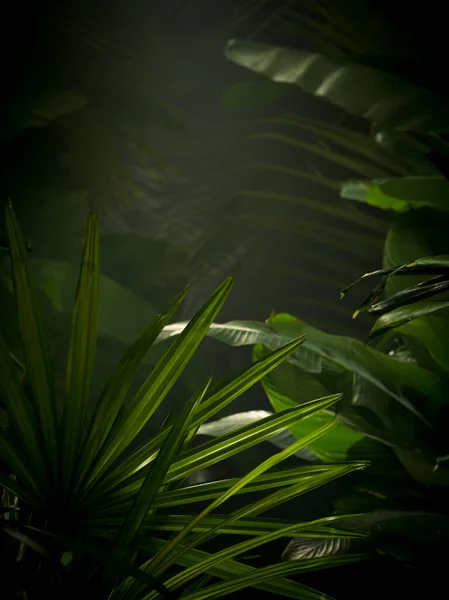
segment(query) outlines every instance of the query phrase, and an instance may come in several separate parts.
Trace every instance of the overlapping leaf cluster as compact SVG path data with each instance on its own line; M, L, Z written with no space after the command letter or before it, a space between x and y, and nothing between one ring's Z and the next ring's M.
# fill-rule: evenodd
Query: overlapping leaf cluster
M168 597L219 598L248 585L290 597L322 598L321 594L285 577L304 570L304 566L293 562L257 569L237 559L253 548L285 536L358 536L353 532L340 532L338 516L310 522L295 523L259 517L261 512L364 466L362 462L271 471L276 465L335 426L330 422L261 464L243 478L196 485L182 484L189 475L282 432L291 425L335 403L339 397L333 394L252 423L217 439L192 447L191 443L202 423L225 407L302 345L303 338L294 339L239 375L213 388L209 379L193 396L173 410L158 433L136 448L136 438L153 416L187 365L227 297L233 283L232 275L219 287L153 369L142 386L129 400L128 394L135 375L145 355L179 307L188 290L181 292L164 312L158 315L124 354L96 402L90 396L94 368L100 287L98 222L95 213L89 218L73 313L67 361L65 394L60 398L55 393L52 370L48 355L25 244L12 205L7 205L6 214L13 283L23 347L23 363L10 352L4 341L0 339L0 389L3 408L0 441L2 504L1 535L4 564L9 564L12 590L32 598L40 579L49 590L59 589L68 594L97 590L100 597L135 599ZM216 512L231 496L267 489L268 495L227 515ZM240 534L243 540L210 555L200 546L219 535ZM318 568L358 560L357 556L343 559L317 560L306 568ZM208 505L184 515L179 508L210 500ZM198 577L206 574L214 580L197 591Z

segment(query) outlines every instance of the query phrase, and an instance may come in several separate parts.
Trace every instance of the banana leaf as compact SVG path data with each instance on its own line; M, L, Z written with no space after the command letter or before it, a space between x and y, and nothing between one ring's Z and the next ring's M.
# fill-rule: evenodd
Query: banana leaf
M356 116L363 117L379 125L406 131L426 131L447 132L449 128L449 120L447 114L448 99L404 78L396 77L384 71L361 64L348 58L336 60L318 53L234 39L229 41L225 53L227 58L241 66L263 75L276 82L295 84L307 93L323 98Z

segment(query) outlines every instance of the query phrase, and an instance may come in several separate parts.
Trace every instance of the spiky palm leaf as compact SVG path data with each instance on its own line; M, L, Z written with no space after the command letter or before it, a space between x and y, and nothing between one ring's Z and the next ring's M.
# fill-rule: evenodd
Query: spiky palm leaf
M180 293L165 311L158 315L122 357L97 402L92 407L90 394L95 358L99 288L99 234L96 214L89 219L73 314L66 373L66 391L62 399L56 395L24 240L11 205L7 206L7 231L28 388L24 388L4 340L0 341L0 389L7 419L0 433L2 507L8 518L1 523L10 561L18 561L20 573L28 572L32 583L41 572L47 585L92 585L99 597L135 598L179 597L179 588L204 573L232 581L205 587L202 597L219 597L248 585L295 597L323 597L310 589L282 577L303 570L279 565L256 574L244 564L233 560L247 550L287 535L346 535L338 529L339 518L330 517L310 523L295 524L258 517L261 512L362 467L364 463L324 466L312 475L307 468L270 474L266 472L333 427L332 422L262 463L241 479L230 479L206 487L211 503L196 515L168 514L159 510L204 500L204 486L179 486L192 473L280 433L297 421L335 403L339 396L326 397L248 425L204 444L191 448L191 442L202 423L231 402L299 347L303 338L292 341L252 367L212 390L208 382L178 410L173 410L159 432L136 449L135 439L153 416L186 367L232 288L233 277L226 279L164 355L133 397L126 401L134 376L147 352L184 299L187 289ZM228 515L213 512L232 496L254 489L277 489L268 496ZM220 535L235 534L251 537L249 541L238 543L214 555L195 553L197 546ZM152 557L139 568L134 562L137 550ZM173 533L173 537L165 542L153 535L159 531ZM19 590L31 594L30 584L18 581ZM327 559L310 567L333 566L338 563ZM179 571L176 566L193 560L188 567ZM351 562L361 557L350 557L342 562ZM95 577L86 581L93 567Z

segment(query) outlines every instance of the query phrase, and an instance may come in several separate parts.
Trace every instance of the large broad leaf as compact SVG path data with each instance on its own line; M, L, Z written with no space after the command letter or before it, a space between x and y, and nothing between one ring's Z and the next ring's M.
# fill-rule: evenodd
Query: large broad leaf
M99 334L128 344L134 341L156 315L157 311L152 305L130 290L122 286L110 278L103 275L100 278L100 288L98 326ZM73 297L76 289L78 277L78 267L69 263L35 258L32 262L33 271L38 287L50 301L53 307L57 312L70 313L73 308ZM4 269L3 278L12 292L12 287L8 272Z
M409 80L397 77L378 69L348 60L333 60L323 55L305 50L298 50L239 40L231 40L226 47L226 57L239 65L261 74L274 81L298 85L306 92L325 99L357 116L364 117L378 124L403 130L429 131L449 131L449 118L447 112L447 101L444 97L418 86Z
M429 208L421 208L416 210L412 210L396 216L389 230L385 243L383 259L383 268L396 268L401 265L405 265L423 257L435 257L449 255L449 239L447 235L449 224L449 215L445 212L436 211ZM390 295L410 286L421 282L423 278L403 277L393 277L388 281L386 292Z
M427 315L426 317L421 317L396 327L398 332L416 339L424 345L432 359L445 371L449 373L449 354L448 350L449 328L449 323L447 318L440 318L437 316L431 316ZM432 308L436 306L435 310L439 310L449 303L446 302L442 303L431 302L426 304L432 305Z
M436 212L427 208L422 208L415 211L410 211L397 216L390 229L386 239L383 260L383 265L386 269L412 262L421 257L441 256L449 254L449 240L447 233L449 226L449 218L446 213ZM449 330L448 311L443 309L437 315L428 315L406 324L399 329L401 333L412 336L422 344L433 359L447 371L448 365L448 355L445 342L449 337ZM422 280L422 275L406 277L392 277L387 281L386 294L391 295L397 293L412 285L418 285ZM447 294L437 297L438 302L448 302L449 298Z
M310 373L326 375L343 374L348 371L356 375L363 381L374 386L405 408L407 412L420 418L425 421L424 417L400 390L410 389L427 398L427 409L431 412L443 402L446 394L446 389L439 377L417 366L405 363L367 347L357 340L340 336L331 335L314 328L288 314L280 314L273 317L266 323L247 321L236 321L223 324L213 324L209 330L208 335L233 346L262 344L273 350L302 334L307 338L299 349L290 356L289 361ZM187 323L176 323L165 327L159 339L161 340L174 335L180 335Z
M292 364L284 363L274 371L266 375L262 381L262 385L273 408L278 412L308 401L312 397L321 397L329 393L327 388L319 381L318 377L308 373ZM337 462L356 459L369 460L385 456L386 450L383 445L367 438L361 433L351 428L344 421L339 421L333 429L309 445L308 450L321 459L327 462ZM308 433L335 419L334 414L330 411L321 411L306 419L291 426L290 431L294 438L299 439ZM261 360L266 354L266 349L259 345L254 348L253 355L253 360Z
M381 208L402 212L412 207L417 208L424 206L430 206L442 210L449 210L449 183L444 177L432 176L421 177L417 176L367 181L349 181L343 184L341 191L341 197L362 202Z

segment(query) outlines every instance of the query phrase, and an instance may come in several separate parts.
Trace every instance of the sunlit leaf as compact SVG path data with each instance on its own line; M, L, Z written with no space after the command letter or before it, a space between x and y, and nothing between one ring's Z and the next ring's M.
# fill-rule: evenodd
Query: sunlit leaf
M391 329L398 328L410 322L437 311L449 308L449 302L417 302L407 306L402 306L384 314L379 318L377 320L370 333L370 337L373 338L383 334Z
M81 450L90 396L90 387L93 376L97 338L97 319L99 288L99 231L97 215L93 214L89 219L87 230L82 264L80 273L72 318L72 322L67 363L66 382L67 394L62 417L61 443L63 458L62 480L66 493L72 482L73 472Z
M397 392L398 387L408 387L435 399L435 404L440 404L440 399L445 393L443 384L437 376L417 366L404 363L364 345L357 340L346 337L331 335L312 327L290 315L279 314L269 319L268 323L245 321L238 321L221 324L214 323L208 331L208 335L232 346L263 344L271 349L279 347L288 340L301 335L306 335L304 344L287 360L310 373L343 373L347 371L353 372L363 380L373 385L403 406L411 413L425 420L407 398ZM186 323L177 323L167 326L161 333L160 340L177 335L185 328Z
M155 340L162 329L169 321L182 302L187 292L187 288L174 299L166 311L155 318L140 337L128 349L123 356L105 387L97 405L83 451L83 460L81 461L80 478L84 476L87 470L91 467L94 460L101 468L101 453L100 449L109 434L123 404L123 400L127 395L134 377L144 358L149 348ZM99 471L94 471L89 475L93 477Z
M348 59L338 60L329 58L319 53L239 40L230 40L226 49L226 57L241 66L263 75L276 82L296 84L308 93L324 98L351 113L387 127L389 126L403 130L428 131L447 131L449 127L447 115L447 102L445 98L404 78L400 79L386 72Z
M216 421L206 423L200 426L197 434L217 437L225 434L249 423L255 422L273 414L268 411L257 410L238 413L222 418ZM283 432L267 440L268 442L281 449L284 449L296 441L296 438L287 432ZM317 457L312 453L307 451L307 449L300 449L294 454L298 457L307 460L313 460Z
M344 538L321 539L307 538L298 538L291 540L281 556L286 560L300 560L318 558L338 554L346 554L351 545L351 540Z
M219 311L231 289L234 277L230 276L215 292L208 301L192 320L183 334L170 348L154 368L145 382L116 422L108 438L102 451L104 465L110 465L113 461L129 444L137 435L156 410L176 381L193 355L206 333L212 321Z

